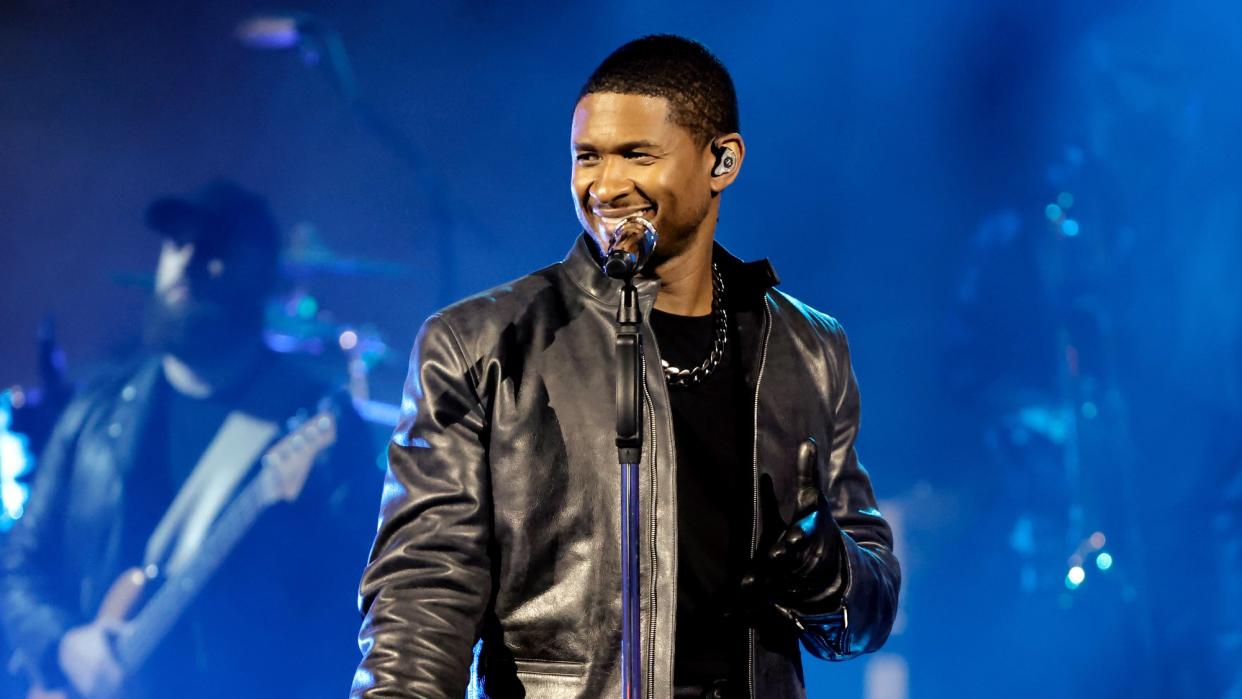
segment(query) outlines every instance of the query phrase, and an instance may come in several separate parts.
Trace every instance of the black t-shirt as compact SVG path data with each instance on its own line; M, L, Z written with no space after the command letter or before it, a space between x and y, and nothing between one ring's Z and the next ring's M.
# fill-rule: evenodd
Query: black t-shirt
M191 397L174 390L161 375L153 389L149 410L151 422L147 425L145 445L139 454L141 463L132 468L125 487L126 501L124 509L123 560L132 565L143 560L148 539L165 514L173 499L187 479L237 401L235 396L200 398Z
M235 408L237 401L234 396L196 398L185 395L169 387L167 391L167 462L170 470L169 477L179 488L187 479L228 416Z
M669 388L677 458L678 560L674 683L681 685L705 683L735 675L745 666L745 629L725 617L748 559L752 524L752 442L753 398L738 354L737 328L731 316L725 355L721 364L697 385ZM716 333L713 315L697 317L679 316L652 310L650 322L664 360L685 370L698 365L710 354Z

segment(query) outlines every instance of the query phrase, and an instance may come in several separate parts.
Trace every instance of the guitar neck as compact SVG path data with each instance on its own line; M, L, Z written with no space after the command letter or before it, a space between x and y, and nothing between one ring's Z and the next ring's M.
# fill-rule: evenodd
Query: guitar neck
M200 546L198 553L184 569L169 577L135 618L127 624L125 631L117 638L116 649L117 657L126 674L132 673L143 663L176 622L186 607L201 590L211 576L270 503L264 496L261 478L254 478L224 511Z

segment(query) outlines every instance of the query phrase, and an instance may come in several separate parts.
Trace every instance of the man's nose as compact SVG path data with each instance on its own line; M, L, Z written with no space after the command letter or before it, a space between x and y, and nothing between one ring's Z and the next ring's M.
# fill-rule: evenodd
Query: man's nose
M627 164L623 160L616 158L605 158L598 171L598 175L590 190L591 196L597 203L606 204L618 200L633 191L633 183L629 176Z

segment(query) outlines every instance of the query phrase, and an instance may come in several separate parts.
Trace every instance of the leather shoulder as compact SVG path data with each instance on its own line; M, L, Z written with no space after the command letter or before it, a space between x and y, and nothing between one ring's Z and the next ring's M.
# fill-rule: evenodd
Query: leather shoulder
M816 337L834 351L848 351L846 335L842 324L834 317L818 310L790 295L778 290L772 290L769 295L775 310L794 332L803 333Z
M532 324L564 313L568 296L573 296L573 286L565 279L561 269L563 263L556 263L537 271L470 296L444 308L433 315L454 337L467 361L473 361L488 353L490 348L495 347L506 333L520 333Z

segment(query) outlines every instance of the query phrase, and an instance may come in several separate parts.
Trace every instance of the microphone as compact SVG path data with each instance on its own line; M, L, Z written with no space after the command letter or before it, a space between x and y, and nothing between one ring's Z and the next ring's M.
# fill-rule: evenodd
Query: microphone
M616 228L602 266L603 271L608 277L625 280L630 279L646 265L655 249L658 241L658 234L651 222L642 216L635 215L625 218Z

